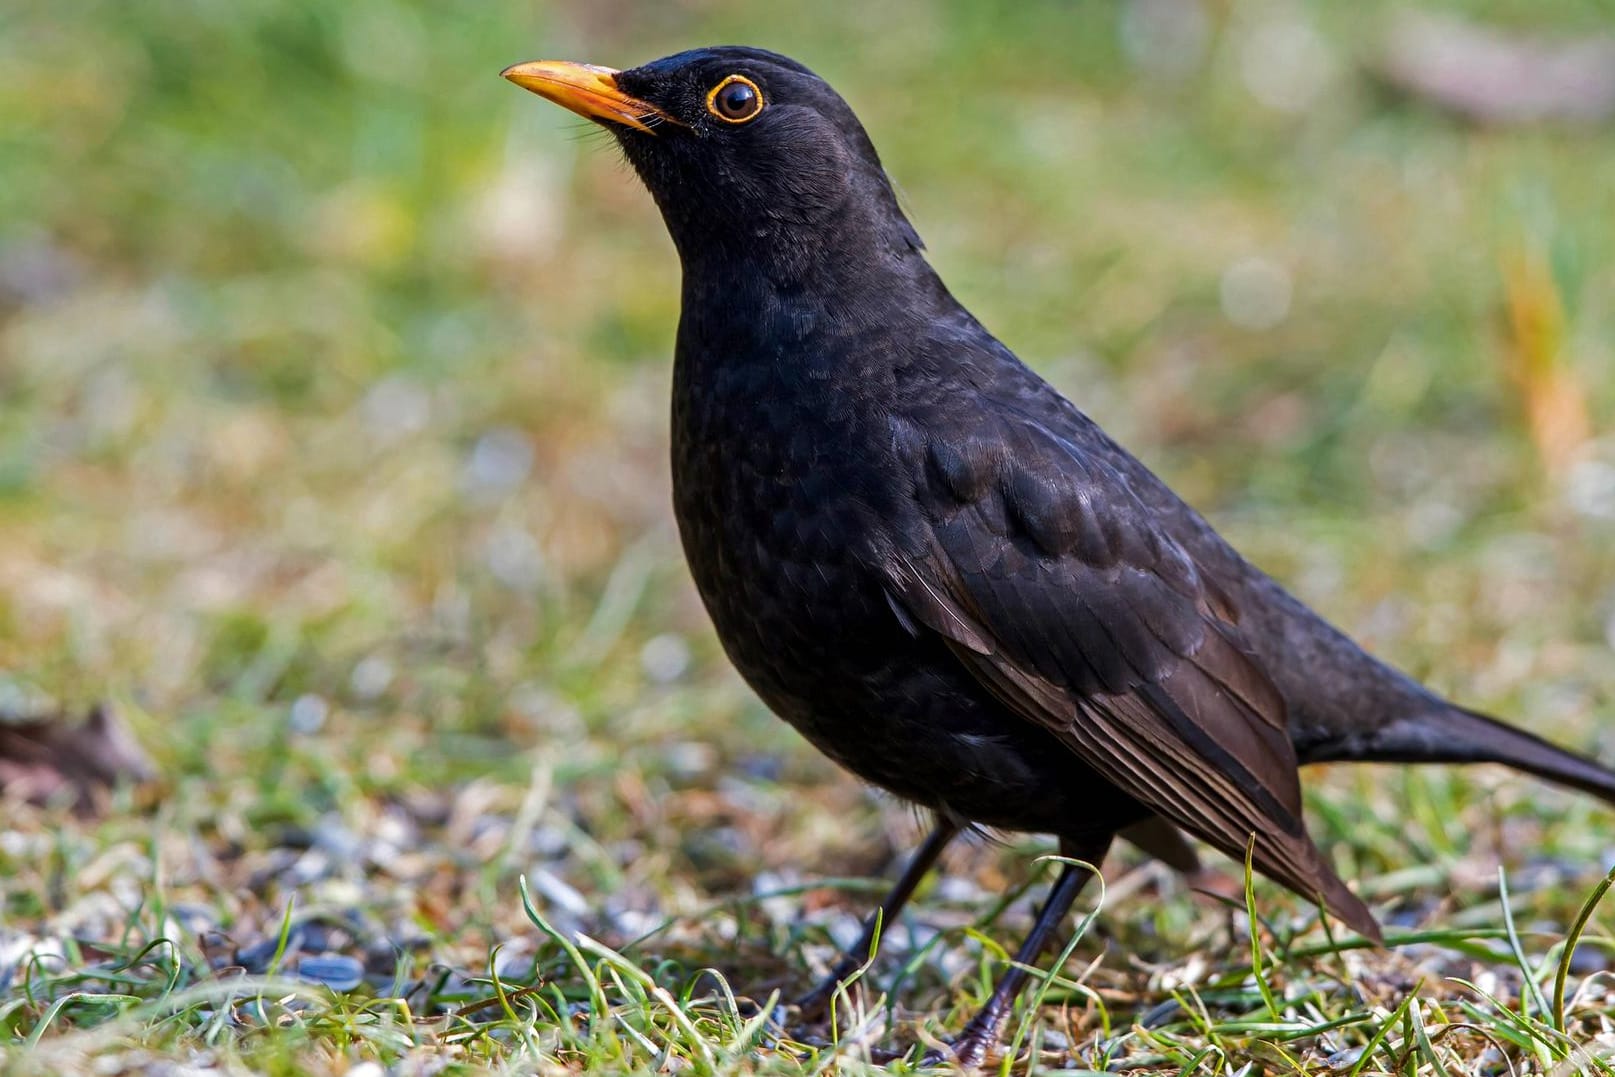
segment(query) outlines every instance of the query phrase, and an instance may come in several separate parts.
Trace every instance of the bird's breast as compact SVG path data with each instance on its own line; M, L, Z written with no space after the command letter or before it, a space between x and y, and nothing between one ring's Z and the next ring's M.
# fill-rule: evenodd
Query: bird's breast
M692 576L724 645L739 670L775 709L785 712L806 705L828 662L842 664L850 643L884 637L901 628L857 553L879 513L880 494L869 478L872 433L852 408L821 387L801 386L741 359L693 369L682 354L675 372L672 461L675 514Z

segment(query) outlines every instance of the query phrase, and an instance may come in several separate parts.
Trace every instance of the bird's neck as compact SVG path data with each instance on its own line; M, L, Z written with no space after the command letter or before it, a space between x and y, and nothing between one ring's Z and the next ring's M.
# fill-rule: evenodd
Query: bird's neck
M687 302L692 287L721 294L743 281L760 282L784 294L809 290L828 296L857 289L895 294L945 292L923 255L923 242L904 214L883 171L859 167L851 170L841 185L821 185L812 197L798 196L783 198L766 212L735 216L715 209L709 200L693 196L685 186L650 185L683 265Z
M712 348L755 352L760 349L786 352L888 327L896 327L953 313L959 307L925 257L919 237L895 209L874 219L853 210L804 226L790 222L764 222L742 234L679 234L684 230L671 227L683 269L681 342L693 330Z
M960 308L917 248L898 252L841 247L818 250L773 251L761 246L713 258L710 246L698 257L684 257L679 349L681 363L749 364L758 369L774 365L803 375L820 364L879 359L881 349L868 347L883 337L921 333L925 325Z

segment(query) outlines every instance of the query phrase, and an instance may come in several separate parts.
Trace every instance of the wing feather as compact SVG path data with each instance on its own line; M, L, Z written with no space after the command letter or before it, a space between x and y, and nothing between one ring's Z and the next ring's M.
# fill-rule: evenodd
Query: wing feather
M962 664L1011 711L1055 731L1090 767L1171 822L1240 860L1254 836L1254 867L1327 908L1364 935L1380 937L1374 917L1329 867L1305 831L1296 755L1288 736L1284 699L1240 639L1236 610L1180 546L1159 529L1120 476L1027 418L988 413L966 447L928 445L929 459L916 460L916 482L925 512L922 541L885 559L888 598L909 621L945 638ZM911 429L947 429L946 424L915 423Z

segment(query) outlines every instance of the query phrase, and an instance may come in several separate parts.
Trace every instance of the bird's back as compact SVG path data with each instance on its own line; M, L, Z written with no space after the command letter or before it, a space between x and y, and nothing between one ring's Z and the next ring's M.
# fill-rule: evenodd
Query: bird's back
M1142 503L1157 529L1185 551L1200 572L1226 596L1247 646L1286 699L1290 734L1302 762L1329 757L1343 742L1364 740L1373 730L1445 705L1440 699L1409 677L1371 655L1236 551L1210 524L1140 460L1110 438L1100 426L967 315L929 345L925 384L910 386L908 399L933 415L944 413L959 432L1006 423L1033 425L1070 445L1073 454L1100 463L1094 474L1111 476L1119 499Z

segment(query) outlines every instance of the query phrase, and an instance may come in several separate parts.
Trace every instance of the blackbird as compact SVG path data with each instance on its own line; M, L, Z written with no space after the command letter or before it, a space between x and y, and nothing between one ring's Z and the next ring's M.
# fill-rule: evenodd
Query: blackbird
M1363 650L1235 551L1195 510L1019 359L954 299L932 268L865 131L843 98L799 62L756 48L722 47L683 52L627 71L547 60L513 65L503 77L609 128L658 205L682 263L682 310L676 337L672 409L673 504L689 568L730 660L767 705L848 771L934 812L937 825L852 952L807 1003L818 1009L962 827L1053 834L1068 862L1014 964L952 1048L961 1064L977 1065L994 1044L1033 963L1118 833L1184 869L1195 864L1187 833L1312 900L1372 941L1382 939L1374 915L1337 875L1306 832L1297 766L1317 762L1503 763L1615 802L1615 771L1440 697Z

